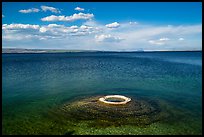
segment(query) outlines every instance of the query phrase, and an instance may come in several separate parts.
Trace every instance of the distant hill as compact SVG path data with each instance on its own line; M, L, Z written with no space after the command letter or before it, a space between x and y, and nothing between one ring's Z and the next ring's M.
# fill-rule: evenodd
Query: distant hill
M56 53L71 52L97 52L99 51L91 50L68 50L54 49L29 49L15 48L3 48L2 51L2 53Z

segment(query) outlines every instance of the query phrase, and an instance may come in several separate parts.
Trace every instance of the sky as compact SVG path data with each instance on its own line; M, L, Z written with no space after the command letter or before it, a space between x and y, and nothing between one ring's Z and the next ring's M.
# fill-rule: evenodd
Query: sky
M16 48L39 49L57 49L80 50L91 50L114 51L159 50L159 51L174 50L202 50L202 2L2 2L2 48Z

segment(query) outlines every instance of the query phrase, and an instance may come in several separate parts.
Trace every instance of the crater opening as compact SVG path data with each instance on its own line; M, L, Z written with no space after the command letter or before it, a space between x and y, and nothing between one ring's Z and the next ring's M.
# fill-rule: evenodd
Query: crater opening
M131 99L127 97L120 95L109 95L107 96L106 96L99 98L99 102L100 101L107 104L111 104L118 105L125 104L131 101Z
M108 98L106 99L105 100L105 101L112 102L122 102L126 100L119 98Z

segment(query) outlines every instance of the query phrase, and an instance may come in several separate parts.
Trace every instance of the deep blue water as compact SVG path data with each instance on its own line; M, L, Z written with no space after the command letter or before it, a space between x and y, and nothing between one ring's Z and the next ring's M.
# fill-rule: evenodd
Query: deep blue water
M71 98L85 96L107 94L120 94L132 96L144 96L149 98L153 98L166 101L172 106L190 114L190 118L195 121L194 125L189 124L190 122L186 120L186 130L192 126L197 125L195 130L192 128L192 134L201 134L202 126L202 56L202 52L161 52L135 53L93 52L88 53L62 53L18 54L2 54L2 94L3 134L26 134L26 132L31 132L28 123L25 132L22 128L27 124L22 124L25 119L35 122L42 122L41 118L36 118L35 116L41 117L41 113L54 106L70 100ZM39 134L36 128L37 124L32 125L32 134ZM168 130L164 132L175 134L179 132L178 131ZM185 130L181 130L179 134L185 134Z

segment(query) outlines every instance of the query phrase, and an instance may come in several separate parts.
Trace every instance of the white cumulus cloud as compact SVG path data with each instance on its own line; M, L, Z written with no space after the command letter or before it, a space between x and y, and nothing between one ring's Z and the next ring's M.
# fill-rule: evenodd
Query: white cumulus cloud
M84 11L84 8L76 7L75 10L80 11Z
M82 13L77 13L79 14L74 14L70 16L57 16L53 15L46 17L45 17L40 20L45 21L69 21L82 20L80 19L86 20L90 19L94 17L94 15L92 14L86 13L88 14Z
M184 38L180 38L177 40L182 41L184 40Z
M41 6L41 9L46 12L46 11L50 11L54 13L60 13L62 12L58 9L53 7L45 6Z
M39 29L39 25L35 25L25 24L13 24L7 25L9 24L3 24L2 27L3 30L8 29Z
M75 25L70 27L72 29L77 29L79 27Z
M47 28L46 27L42 27L38 30L42 33L43 33L47 31Z
M150 44L157 45L164 45L166 43L155 40L150 40L148 41Z
M161 38L157 40L151 40L147 41L151 44L156 45L162 45L166 44L165 41L169 41L171 39L167 38Z
M84 25L78 26L75 25L71 26L67 26L55 24L50 24L48 25L44 25L39 28L39 32L44 33L43 35L52 35L50 36L56 35L54 36L58 35L60 37L76 36L83 36L91 34L96 33L98 32L96 28L91 26Z
M167 41L171 39L168 38L160 38L159 41Z
M121 25L117 22L116 22L109 24L105 25L106 27L111 28L117 28Z
M106 34L103 34L99 35L95 35L95 38L97 42L119 42L124 39L121 39L123 38L113 36L109 34L105 35Z
M40 10L36 8L30 8L32 9L23 10L19 10L20 13L26 13L39 12Z

